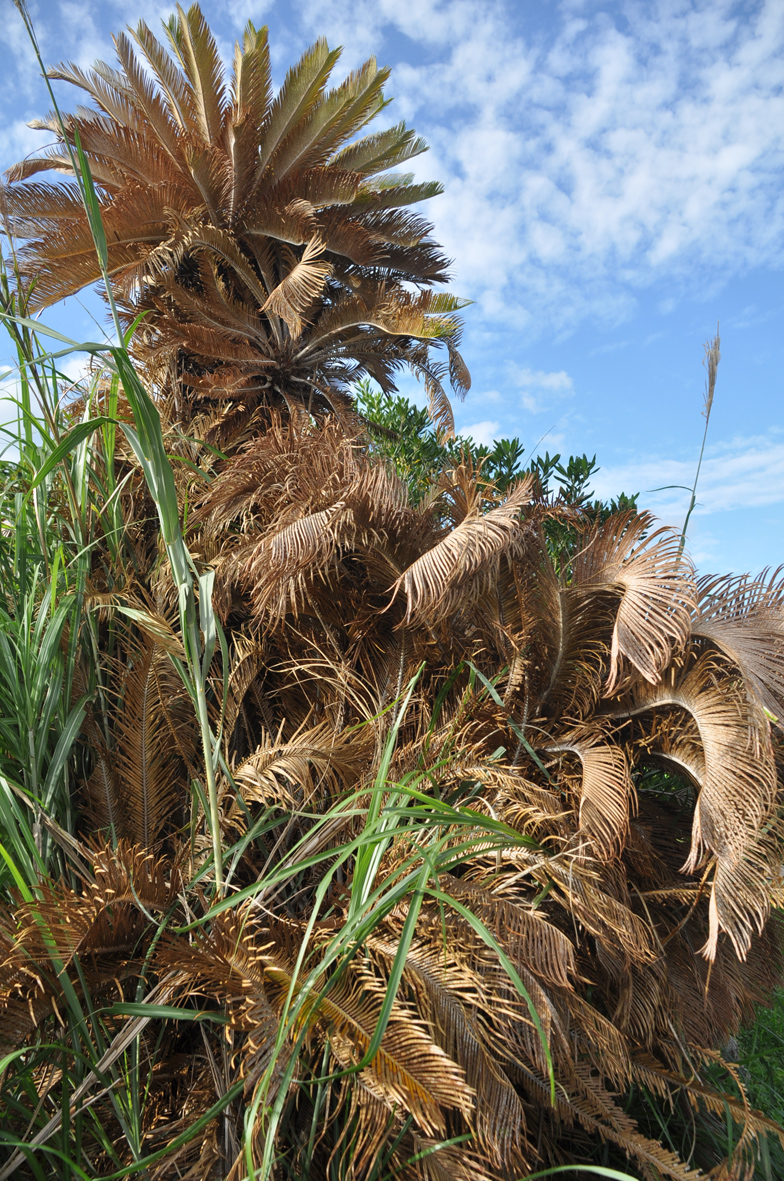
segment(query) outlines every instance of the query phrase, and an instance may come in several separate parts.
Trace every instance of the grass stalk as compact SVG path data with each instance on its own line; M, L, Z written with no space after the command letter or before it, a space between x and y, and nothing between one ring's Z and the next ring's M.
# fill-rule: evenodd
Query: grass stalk
M112 369L117 373L133 412L137 432L125 431L143 469L156 505L167 554L177 590L183 640L185 647L188 675L186 683L194 699L203 747L216 890L219 895L223 893L223 858L216 776L218 748L210 725L206 693L207 678L217 636L217 627L211 600L212 577L198 575L185 543L179 518L179 508L172 470L166 453L158 410L138 377L129 355L109 276L107 244L97 195L89 164L75 128L72 144L41 55L33 23L24 0L13 0L23 19L52 102L89 224L115 329L117 344L107 348ZM195 584L200 587L199 622L196 612ZM105 351L98 346L93 352Z
M680 537L678 556L682 555L685 545L689 521L697 502L696 495L706 443L714 396L718 364L721 358L719 329L717 324L717 332L712 341L706 342L703 363L707 369L707 376L705 390L705 400L703 412L705 423L701 447L693 486L691 490L690 500Z

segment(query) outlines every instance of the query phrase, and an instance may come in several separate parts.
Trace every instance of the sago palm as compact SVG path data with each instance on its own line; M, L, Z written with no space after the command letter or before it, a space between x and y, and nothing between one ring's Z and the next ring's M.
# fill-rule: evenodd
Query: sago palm
M408 207L442 191L437 183L415 183L409 173L392 171L426 149L426 144L402 123L359 135L388 106L382 90L389 74L371 59L332 90L327 84L341 53L319 39L289 71L278 94L273 90L267 30L248 24L227 81L215 42L198 6L179 8L166 26L168 50L144 24L115 38L119 69L97 61L91 71L63 64L49 74L83 88L95 104L63 120L69 142L80 141L96 184L106 233L111 279L130 320L142 314L135 347L175 402L177 418L187 421L205 402L222 404L224 439L246 423L257 405L303 407L315 414L349 407L352 382L367 373L388 389L398 368L408 365L425 383L435 419L449 431L453 420L444 388L446 377L463 394L471 381L458 351L460 299L432 290L447 279L447 261L431 237L428 222ZM101 277L77 185L28 180L50 169L74 176L60 120L52 115L33 125L52 133L59 144L11 169L3 197L10 231L27 240L18 261L32 285L32 306L46 306Z

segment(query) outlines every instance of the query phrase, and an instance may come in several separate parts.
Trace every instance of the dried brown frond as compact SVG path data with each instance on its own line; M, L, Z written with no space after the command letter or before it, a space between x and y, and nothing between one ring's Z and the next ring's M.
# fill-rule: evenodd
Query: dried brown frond
M230 914L214 923L210 933L191 946L183 940L169 941L161 953L161 964L181 971L191 990L231 1000L233 1027L246 1032L243 1055L254 1078L271 1060L281 1003L293 981L295 998L301 986L293 976L298 929L290 925L263 927L246 912ZM467 1115L472 1107L472 1093L465 1083L463 1072L430 1040L420 1019L401 1002L396 1002L379 1051L359 1075L362 1086L391 1112L403 1107L428 1136L445 1132L444 1109L456 1109ZM321 979L317 989L306 998L302 1016L313 1036L328 1036L331 1056L344 1068L358 1062L370 1044L384 998L384 981L357 957L333 980ZM276 1078L283 1072L279 1057Z
M699 613L692 626L693 634L707 639L736 664L749 688L777 721L784 716L784 578L778 569L768 578L765 571L756 581L746 576L705 577L698 581Z
M648 514L625 513L611 517L588 538L573 562L573 585L585 593L607 593L620 597L612 637L610 671L605 693L611 694L622 680L622 660L627 660L649 683L656 684L670 661L688 641L691 629L691 614L697 602L692 568L679 552L678 539L670 530L661 528L652 533L653 518Z
M520 509L531 501L533 490L533 477L522 478L512 489L504 502L481 516L477 513L465 517L457 527L430 550L420 556L394 583L393 591L395 595L402 589L407 603L405 623L437 622L479 594L497 579L499 558L519 540L524 527L520 520Z
M301 728L287 741L267 740L235 769L234 778L245 801L289 808L309 808L338 793L340 788L349 789L360 781L369 764L376 738L371 730L361 730L354 734L336 733L332 723L323 722L306 730Z
M64 985L81 996L86 985L93 1003L101 994L119 990L121 979L137 975L149 936L148 912L161 913L171 906L182 884L177 866L167 865L145 850L122 842L116 848L96 843L91 852L92 874L79 890L62 883L42 883L35 900L18 905L13 918L0 933L0 1024L3 1040L11 1047L21 1046L43 1020L53 1015L60 1021L68 1004Z
M705 951L713 958L720 929L726 930L742 956L748 947L752 929L762 929L769 908L769 882L775 861L773 842L765 836L765 825L771 819L776 796L776 776L769 725L760 706L747 696L743 684L728 675L724 659L707 652L686 670L671 669L659 686L638 684L623 711L627 717L664 709L670 724L659 731L667 734L666 745L659 739L664 756L685 767L700 789L694 814L691 849L683 869L693 873L708 853L717 855L717 869L711 893L711 932Z
M452 944L440 946L418 942L408 952L403 977L403 987L408 990L417 1012L426 1023L432 1038L449 1057L463 1066L468 1084L476 1094L476 1113L472 1119L479 1142L498 1168L522 1170L526 1164L522 1154L525 1129L525 1115L517 1093L500 1065L496 1063L482 1027L474 1014L491 1000L480 974L473 971ZM388 967L395 957L396 944L374 937L369 945L370 953Z
M459 352L459 301L431 290L447 280L447 263L425 220L403 208L437 194L441 187L397 174L371 181L427 146L402 124L369 136L364 129L384 107L383 87L389 75L372 58L333 89L328 81L340 55L320 39L289 71L279 92L273 96L267 31L249 25L236 49L229 79L200 8L178 9L170 25L170 48L157 41L145 24L114 39L119 69L97 61L89 71L66 63L49 73L83 90L94 105L64 116L64 129L53 115L35 125L55 140L53 147L11 169L2 194L12 232L24 241L17 255L40 308L101 278L77 185L42 184L31 178L52 170L73 176L67 144L78 135L95 180L109 249L109 273L129 323L144 312L133 346L150 370L168 370L184 398L175 399L188 418L196 405L227 397L251 410L260 404L328 416L349 399L353 383L365 372L394 389L394 373L406 365L425 380L437 422L452 430L445 377L461 397L471 382ZM437 348L447 353L446 363L432 360Z
M626 754L623 748L611 742L599 727L583 726L559 738L557 742L547 747L548 753L557 754L571 752L580 759L583 771L579 807L579 824L590 841L593 854L601 858L611 858L618 855L624 846L630 815L634 805L635 793Z
M178 788L183 762L182 753L196 751L196 727L185 689L164 648L155 642L146 639L129 654L129 666L123 679L115 722L115 767L124 803L124 836L138 840L147 848L152 848L170 825L182 801Z

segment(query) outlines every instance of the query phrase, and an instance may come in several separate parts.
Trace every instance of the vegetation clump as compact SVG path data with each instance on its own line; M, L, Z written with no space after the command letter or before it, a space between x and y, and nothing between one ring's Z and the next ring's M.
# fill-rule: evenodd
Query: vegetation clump
M20 372L18 459L3 464L0 639L0 1177L249 1179L501 1181L568 1166L632 1168L645 1180L773 1177L780 1127L752 1106L727 1046L781 982L781 725L784 714L784 578L697 578L680 540L627 497L607 506L590 500L588 457L525 463L516 439L488 451L451 439L444 363L459 391L468 380L457 350L456 300L432 292L444 265L421 220L399 209L435 191L378 176L423 145L402 128L355 138L384 102L375 63L326 91L335 56L320 42L271 94L266 31L247 30L227 96L213 39L196 5L169 22L170 54L141 25L134 34L155 79L142 72L127 39L116 39L121 69L55 70L88 90L99 108L45 122L61 139L53 155L17 168L3 194L11 229L25 239L2 301ZM118 327L144 313L128 343L89 347L96 362L77 399L64 399L54 353L28 311L101 277ZM426 378L431 426L390 387L401 364ZM70 174L65 184L26 183L44 165Z

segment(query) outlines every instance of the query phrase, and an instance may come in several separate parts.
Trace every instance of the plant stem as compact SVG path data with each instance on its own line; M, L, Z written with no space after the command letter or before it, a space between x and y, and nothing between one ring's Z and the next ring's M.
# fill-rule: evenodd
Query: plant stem
M705 419L705 425L700 453L689 505L680 538L678 557L682 555L685 545L687 530L691 514L696 505L696 494L706 442L715 388L717 370L720 359L720 344L719 327L717 323L717 333L712 341L706 342L703 363L707 368L708 374L705 395L705 404L703 412Z

